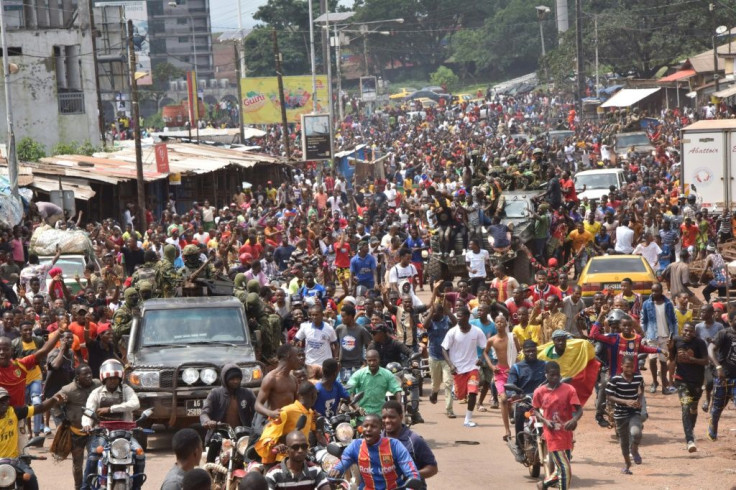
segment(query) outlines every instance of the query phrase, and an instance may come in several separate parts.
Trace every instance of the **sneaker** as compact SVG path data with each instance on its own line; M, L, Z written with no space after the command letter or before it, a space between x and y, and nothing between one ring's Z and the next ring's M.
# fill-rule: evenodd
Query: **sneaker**
M490 408L495 409L499 409L499 402L498 400L494 400L490 407Z
M455 419L457 417L454 413L452 409L446 411L446 416L451 419Z
M695 441L689 441L687 444L687 449L689 453L692 453L697 452L697 448L694 442Z
M525 459L525 456L521 450L517 447L518 448L515 448L514 454L516 462L520 463L524 463Z
M670 395L676 393L677 391L677 390L674 386L670 386L666 388L663 388L662 390L662 394L666 395Z
M709 429L706 433L706 435L709 441L714 442L717 440L717 435L712 435Z
M423 418L419 412L415 412L417 413L412 414L412 420L414 424L420 424L425 423L424 419Z
M632 452L631 455L630 455L633 460L635 464L639 465L642 464L642 459L640 455L637 450L637 452Z
M44 435L50 435L52 432L51 428L47 426L44 426L43 433L44 431Z
M706 413L708 412L709 408L709 402L708 400L704 400L701 406L702 411Z
M464 422L464 426L467 427L474 428L472 427L477 427L477 423L473 421L468 421L470 422Z
M455 256L455 252L453 249L451 252L450 250L449 257L451 257L451 258Z
M650 387L649 392L653 394L657 392L658 386L658 384L652 384Z
M432 404L436 404L438 399L438 392L434 392L430 394L429 399L430 403Z
M596 421L600 427L605 428L609 428L609 424L606 420L602 414L597 414L595 418Z
M466 256L468 253L467 249L463 249L462 254L464 256Z

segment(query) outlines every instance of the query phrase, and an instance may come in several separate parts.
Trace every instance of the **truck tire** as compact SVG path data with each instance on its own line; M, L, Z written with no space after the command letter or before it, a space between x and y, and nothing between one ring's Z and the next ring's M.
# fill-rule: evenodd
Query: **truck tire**
M531 263L526 253L520 250L519 250L515 259L507 266L508 273L520 283L531 284L533 281L533 276Z
M426 265L424 272L426 277L430 279L431 283L429 284L435 284L433 283L440 279L444 279L443 274L443 265L433 254L430 258Z

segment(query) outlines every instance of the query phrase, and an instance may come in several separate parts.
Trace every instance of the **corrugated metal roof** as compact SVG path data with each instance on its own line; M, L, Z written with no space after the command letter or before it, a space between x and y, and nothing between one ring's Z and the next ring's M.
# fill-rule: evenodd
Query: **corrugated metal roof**
M685 70L681 70L667 76L660 78L657 82L668 82L681 80L689 78L696 75L696 71L692 69L687 69Z
M125 148L113 153L97 153L92 156L74 155L61 155L43 158L37 163L29 164L35 174L84 178L89 180L113 184L137 178L135 148ZM283 160L260 153L237 151L213 146L184 143L167 143L168 151L169 169L171 173L200 174L209 173L233 165L249 168L261 164L280 164ZM143 148L142 155L144 181L149 182L167 177L168 173L161 173L156 169L154 146Z
M646 89L623 89L616 94L601 105L602 108L611 107L628 107L634 104L660 90L660 88L650 88Z

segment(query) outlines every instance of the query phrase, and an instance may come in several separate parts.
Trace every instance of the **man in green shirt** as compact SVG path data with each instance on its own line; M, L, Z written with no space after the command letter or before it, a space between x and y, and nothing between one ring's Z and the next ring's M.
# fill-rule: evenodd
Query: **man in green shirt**
M545 203L539 206L538 210L539 214L536 213L529 209L529 211L533 220L533 238L531 241L531 248L535 258L543 264L546 264L544 249L546 242L548 238L551 221L549 213L549 205Z
M364 392L362 399L358 402L359 406L368 414L376 414L380 416L387 392L393 393L398 401L399 395L402 390L401 385L393 373L386 369L380 366L380 358L379 353L375 350L369 350L366 354L366 359L367 367L362 368L355 372L350 378L347 385L348 390L351 394L355 394L359 392Z

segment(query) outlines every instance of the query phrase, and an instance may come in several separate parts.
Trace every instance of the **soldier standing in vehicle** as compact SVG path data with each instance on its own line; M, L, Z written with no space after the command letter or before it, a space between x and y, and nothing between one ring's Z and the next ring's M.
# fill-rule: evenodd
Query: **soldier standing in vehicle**
M189 276L199 269L204 263L201 258L201 253L199 247L195 245L187 245L182 252L182 257L185 267L185 276ZM216 272L212 264L207 264L200 274L197 277L205 279L211 279L216 276Z
M160 297L160 290L156 287L158 283L157 256L155 251L151 250L147 250L144 254L144 264L138 267L135 271L132 276L131 286L140 290L139 284L143 281L149 281L153 286L152 297L156 298Z
M156 287L161 297L166 298L171 298L177 296L177 288L179 285L180 275L174 265L177 255L177 247L168 243L163 249L163 257L156 264L157 273L156 278L157 282Z
M139 293L135 288L129 287L124 291L124 304L115 311L112 321L112 326L115 337L116 345L120 341L123 335L128 335L131 329L133 318L137 314L140 297Z

